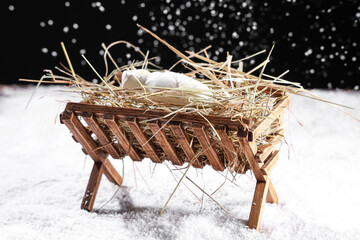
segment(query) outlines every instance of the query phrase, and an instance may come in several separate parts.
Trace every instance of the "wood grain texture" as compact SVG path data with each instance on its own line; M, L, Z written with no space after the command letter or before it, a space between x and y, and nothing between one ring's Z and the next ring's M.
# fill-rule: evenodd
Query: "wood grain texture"
M233 142L228 135L226 127L219 125L221 126L216 126L215 128L221 139L222 146L228 160L228 162L232 162L236 163L236 165L232 167L236 170L235 171L243 169L244 166L243 165L240 161L237 155L237 150L236 152L235 146Z
M90 176L81 205L81 209L87 210L88 211L92 211L95 200L100 183L104 168L103 163L101 162L94 162L94 163Z
M105 150L115 159L122 159L121 155L119 151L114 145L110 137L106 134L104 130L99 123L95 118L93 114L89 113L83 113L82 116L88 125L95 134L98 139Z
M170 122L170 124L169 125L176 139L176 140L180 145L184 152L187 158L188 162L190 162L194 168L203 168L202 164L200 163L198 159L194 159L195 155L195 153L191 146L190 145L190 141L188 135L187 135L182 127L180 122Z
M169 160L175 165L182 165L183 161L178 157L176 151L174 147L168 138L166 134L164 129L160 126L158 121L154 122L148 122L147 124L153 133L155 137L158 141L162 149L165 153L168 159Z
M120 127L115 118L115 116L111 116L113 117L105 118L105 122L117 139L119 143L126 153L130 156L133 161L141 161L142 159L140 155L136 149L132 146L125 134L124 130Z
M270 181L257 181L254 196L251 209L248 223L248 227L251 229L256 229L256 231L259 231L260 229L263 211L264 205L266 201L266 198Z
M154 162L156 163L160 163L162 162L159 157L152 142L147 140L149 139L148 138L142 130L142 129L136 118L134 118L134 119L130 121L126 121L127 124L134 135L135 137L143 148L148 157Z
M193 124L193 130L204 152L208 159L210 164L215 170L219 171L223 171L224 169L224 164L222 159L220 159L215 149L211 144L208 134L205 130L205 128L203 124Z

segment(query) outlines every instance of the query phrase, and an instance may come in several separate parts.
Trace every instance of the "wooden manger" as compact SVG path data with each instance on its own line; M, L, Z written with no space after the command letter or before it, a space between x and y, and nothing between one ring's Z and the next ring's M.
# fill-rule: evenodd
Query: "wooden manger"
M283 136L283 129L278 130L266 144L260 146L255 143L256 139L276 121L280 126L284 110L289 105L289 97L284 95L261 122L253 126L250 120L244 119L237 121L229 117L215 116L206 116L206 119L195 113L179 113L175 116L163 118L169 113L163 111L115 107L99 105L69 102L61 116L61 122L65 124L71 132L75 141L81 144L84 153L89 155L94 161L88 184L80 207L85 210L92 211L102 174L106 176L108 180L120 186L123 180L108 159L109 154L113 159L120 159L127 155L134 161L140 161L146 157L150 158L154 163L160 163L165 160L169 160L175 165L181 165L185 162L190 162L194 168L201 168L205 165L210 165L217 171L223 171L232 162L232 169L239 173L245 173L246 169L251 169L257 181L248 223L248 227L259 231L265 202L278 203L278 197L270 178L271 172L280 156L277 147ZM195 157L196 153L192 142L197 142L203 151L201 161L199 157ZM211 129L216 131L221 140L215 140L209 137Z

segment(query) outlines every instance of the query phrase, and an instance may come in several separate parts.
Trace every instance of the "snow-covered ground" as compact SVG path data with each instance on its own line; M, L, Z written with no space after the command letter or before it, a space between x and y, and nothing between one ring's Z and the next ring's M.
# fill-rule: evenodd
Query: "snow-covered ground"
M162 164L156 166L153 174L154 164L148 160L135 164L129 159L112 161L122 175L124 161L124 183L120 189L103 178L92 214L79 209L93 161L84 157L79 144L73 141L66 127L58 122L57 113L61 112L66 104L56 102L70 97L55 91L55 87L41 87L26 111L25 106L34 88L2 88L0 97L0 239L272 239L360 239L360 123L334 108L326 104L299 97L292 97L291 108L284 121L287 126L286 138L287 144L283 144L280 159L272 174L273 182L279 196L279 205L265 204L261 233L251 230L246 227L255 184L251 174L237 176L235 184L228 182L212 196L231 214L226 214L210 199L202 194L192 183L185 179L170 202L162 216L158 214L178 182L169 170L173 166ZM192 169L187 175L210 194L224 182L224 177L209 167L199 171ZM329 100L355 107L360 108L360 92L330 91L312 91L318 95ZM360 119L360 110L350 111ZM297 124L293 114L303 123L304 127ZM203 205L192 193L203 199ZM180 171L171 171L181 177Z

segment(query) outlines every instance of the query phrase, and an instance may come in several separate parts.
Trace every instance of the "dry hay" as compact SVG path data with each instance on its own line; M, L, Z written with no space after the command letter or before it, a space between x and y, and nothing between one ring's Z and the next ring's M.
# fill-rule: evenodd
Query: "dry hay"
M211 45L196 53L188 51L182 53L149 30L139 25L145 31L164 44L181 58L169 70L180 64L184 67L183 74L196 79L207 86L210 90L191 88L170 88L147 86L143 85L139 88L125 89L120 88L118 73L126 70L145 69L151 72L165 71L151 61L155 58L149 58L149 51L145 54L138 48L130 43L125 41L114 42L108 46L102 45L105 51L104 58L106 69L104 76L100 75L95 68L83 54L82 56L89 66L96 74L100 80L99 84L88 81L76 74L64 45L61 43L69 67L56 68L61 74L55 76L51 70L46 70L46 74L39 80L34 80L39 83L55 83L68 85L70 91L81 94L83 103L105 105L118 107L162 110L169 113L165 116L170 119L179 113L198 114L206 120L206 115L231 117L232 121L239 121L246 129L255 126L270 115L273 108L280 100L290 94L296 94L328 102L313 95L307 91L298 83L288 81L282 78L288 71L276 77L263 73L270 59L272 48L263 62L247 71L243 70L243 62L265 52L264 50L238 60L233 60L232 56L228 54L225 61L219 62L210 59L207 51ZM243 154L235 131L227 131L238 152L235 154L241 158L235 162L231 159L227 159L220 144L220 138L210 122L208 122L210 126L208 133L210 140L219 155L220 159L224 159L224 165L234 172L244 173L249 167L246 159ZM125 44L141 54L144 60L134 60L130 65L118 66L110 53L110 49L117 44ZM269 145L277 132L282 128L278 121L274 121L272 125L261 134L255 141L259 148ZM154 144L161 160L165 161L166 157L151 131L144 122L140 122L145 132ZM135 137L124 122L120 122L133 146L139 150L142 156L146 155L141 145L137 142ZM179 156L184 162L185 156L168 127L163 126L167 136L174 145ZM185 129L191 140L195 152L201 152L201 147L190 127ZM208 161L204 154L199 154L198 159L204 166ZM109 72L109 60L114 65L114 69ZM111 131L107 131L112 138L116 143L116 139ZM252 75L256 72L260 72L258 76ZM119 145L119 150L125 154ZM105 131L107 125L103 124ZM247 124L243 122L247 119ZM27 81L33 80L21 79Z
M148 57L148 51L145 55L139 48L125 41L114 42L108 46L102 45L105 51L104 58L106 69L104 76L100 75L86 57L82 56L100 80L100 84L87 81L76 73L72 66L70 59L63 43L62 45L69 67L57 68L61 74L55 76L50 69L37 83L57 83L69 86L69 90L81 94L83 103L106 105L118 107L162 110L169 113L170 118L180 112L191 114L198 114L206 119L206 115L231 117L233 121L238 121L243 124L244 128L255 126L261 121L269 116L276 103L289 93L297 93L305 91L299 84L287 81L282 78L288 71L276 77L265 74L264 71L269 60L272 49L262 63L247 71L243 71L243 62L265 52L264 50L238 60L233 60L232 56L228 54L225 62L217 62L210 59L207 52L210 46L196 53L188 51L184 54L147 29L139 26L168 47L181 58L170 70L177 65L181 64L184 69L183 74L190 76L206 85L210 90L187 88L176 88L176 89L157 87L155 91L149 91L150 86L141 86L141 88L121 89L117 73L127 70L145 69L151 72L163 70L152 62L153 58ZM209 137L220 158L224 160L224 165L233 172L244 173L249 167L246 159L243 154L235 131L227 132L238 150L239 162L234 162L230 159L226 159L223 149L220 145L219 137L212 126L208 130ZM133 48L143 56L143 60L139 61L135 60L129 65L121 66L117 65L110 53L110 49L117 44L124 44ZM274 121L270 127L254 141L260 147L269 143L275 135L281 128L278 121ZM139 123L143 126L145 134L149 136L154 144L161 160L165 161L166 157L156 139L143 121ZM144 157L146 154L133 134L124 122L120 122L127 136L135 147ZM164 129L170 140L174 145L179 157L185 162L185 156L168 127L164 125ZM201 152L201 147L190 127L184 129L190 138L195 152ZM209 162L204 154L199 154L198 159L203 166ZM109 60L114 65L114 69L109 73ZM116 139L111 131L107 131L112 138L116 143ZM244 119L250 120L250 124L243 123ZM253 76L254 72L260 72L258 76ZM105 131L107 125L103 124Z
M180 112L190 114L198 114L206 120L206 116L226 116L241 123L245 129L255 126L260 122L270 116L273 108L279 101L290 94L295 94L311 98L342 107L347 107L324 100L312 94L306 90L298 83L288 81L282 78L288 71L278 76L272 76L264 73L266 66L270 60L271 49L264 61L246 72L243 68L243 62L265 52L264 50L238 60L233 60L232 56L228 54L225 61L219 62L210 59L207 51L211 45L196 53L188 51L182 53L146 28L137 25L164 44L181 58L170 70L177 65L181 64L184 69L182 73L199 81L208 86L209 90L204 90L189 88L174 89L157 87L156 91L149 91L150 86L142 86L136 89L121 89L117 73L125 70L144 69L152 72L164 70L152 62L153 58L149 58L149 51L145 54L137 47L125 41L119 41L106 46L102 45L105 51L104 58L106 69L105 75L101 76L84 55L82 56L100 80L99 84L88 81L76 74L63 42L62 46L69 67L55 68L61 73L55 76L51 70L46 70L46 74L39 80L19 79L25 81L33 81L38 82L38 86L42 83L57 83L69 86L68 91L76 92L81 94L83 103L106 105L118 107L162 110L168 113L165 118L170 119ZM224 159L224 165L234 177L237 173L243 173L250 168L240 146L236 131L228 131L227 133L235 145L237 160L227 159L216 131L209 122L210 126L207 130L211 143L215 148L220 159ZM141 54L143 58L141 61L135 60L129 65L121 66L117 65L110 53L110 49L117 44L125 44ZM263 132L255 141L256 145L261 149L271 144L274 137L283 128L278 121L273 121L270 127ZM185 126L185 131L191 140L191 143L197 158L202 165L207 165L208 161L192 129ZM152 141L161 160L165 160L166 156L152 132L144 121L139 123L145 133ZM124 129L126 136L143 158L146 154L125 122L119 121L120 126ZM182 149L178 144L172 132L166 124L162 126L170 141L174 146L178 156L183 162L187 162L186 157ZM105 130L115 143L117 143L117 139L102 120L98 119ZM161 212L162 212L185 176L191 164L190 163L185 172ZM190 179L186 177L215 202L225 211L223 207L199 187ZM114 65L114 69L109 71L108 60ZM124 150L117 144L120 153L125 156ZM258 71L258 76L252 75Z

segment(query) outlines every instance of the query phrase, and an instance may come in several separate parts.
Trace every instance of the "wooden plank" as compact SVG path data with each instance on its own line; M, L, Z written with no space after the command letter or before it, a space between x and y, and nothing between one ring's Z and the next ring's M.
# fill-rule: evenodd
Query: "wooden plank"
M121 159L122 157L119 151L114 145L110 137L106 134L104 130L99 123L95 118L93 114L89 113L83 113L82 116L83 117L85 121L95 134L103 147L114 159Z
M147 119L160 118L168 115L168 112L159 110L154 110L134 108L127 108L107 106L102 105L79 103L69 102L66 106L66 111L83 112L89 112L95 114L97 118L103 116L107 114L111 114L124 120L126 116L130 116L138 118L143 117ZM169 120L170 118L174 121L183 121L199 123L208 124L207 120L211 122L214 125L226 125L238 127L242 128L244 124L247 125L249 124L249 120L245 119L241 119L241 121L234 121L233 117L228 117L207 115L206 114L204 118L198 114L186 113L178 112L175 117L171 116L165 119Z
M251 209L248 223L248 227L251 229L257 229L255 230L259 232L261 223L264 205L266 201L266 198L268 190L269 182L271 181L258 181L256 185L254 196Z
M261 170L264 175L269 175L272 170L275 166L278 160L279 156L279 151L274 151L268 158L265 162L266 163L262 166Z
M276 204L278 204L278 196L273 185L271 180L270 179L269 184L268 191L266 199L266 202Z
M275 105L273 110L269 116L260 122L252 132L253 132L253 139L256 139L266 128L270 126L270 124L280 116L289 104L290 100L289 97L285 97L285 98L281 100Z
M126 136L123 129L118 125L116 121L115 116L111 116L113 117L106 118L104 119L109 128L113 133L117 139L119 143L126 153L130 156L133 161L141 161L142 159L139 154L137 150L137 149L134 148L129 141Z
M212 145L208 136L208 133L205 132L205 128L203 124L193 124L193 130L204 152L208 159L210 164L215 170L219 171L223 171L224 169L224 165L222 161L219 157L216 151Z
M120 186L122 185L123 179L118 172L107 158L103 161L104 171L105 175L110 175L113 179L113 181L110 181L117 185Z
M100 183L104 168L102 162L94 162L94 163L90 176L86 189L82 202L81 207L81 209L84 209L88 211L92 211L95 200Z
M276 148L278 144L281 140L283 137L284 130L282 128L277 134L272 140L272 141L268 143L266 148L262 148L256 155L256 160L263 163L266 159Z
M228 162L235 163L237 164L233 166L233 169L237 170L239 169L243 169L244 166L243 165L238 158L235 147L233 142L229 137L227 133L227 130L225 126L216 126L215 128L221 139L221 142L223 146L224 151L228 160Z
M148 122L147 125L149 126L155 137L158 141L161 147L165 153L168 159L175 165L182 165L183 161L178 157L176 151L174 147L166 135L165 130L161 127L157 121L155 122Z
M126 121L127 124L134 135L144 150L147 155L153 162L160 163L162 162L159 157L152 142L147 140L149 139L147 137L145 134L142 130L136 118L135 118L131 121Z
M187 135L182 127L180 122L170 122L169 125L172 131L173 132L177 142L179 143L185 154L188 160L188 162L191 162L192 166L196 168L203 168L202 164L200 163L198 159L193 159L195 155L195 153L190 145L190 141L188 135Z
M240 144L247 159L249 163L250 167L254 174L254 175L258 181L265 181L266 177L262 172L260 168L259 164L255 159L255 155L257 151L256 148L257 147L253 145L245 138L238 137Z

